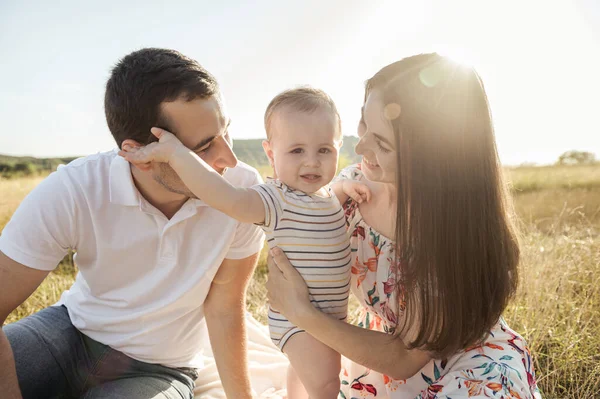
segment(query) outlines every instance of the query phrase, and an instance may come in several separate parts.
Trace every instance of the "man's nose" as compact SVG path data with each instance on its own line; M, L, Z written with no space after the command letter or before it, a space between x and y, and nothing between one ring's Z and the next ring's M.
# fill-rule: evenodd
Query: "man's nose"
M238 160L234 153L232 148L225 138L222 137L218 139L218 154L213 164L215 169L222 170L228 168L234 168L237 164Z

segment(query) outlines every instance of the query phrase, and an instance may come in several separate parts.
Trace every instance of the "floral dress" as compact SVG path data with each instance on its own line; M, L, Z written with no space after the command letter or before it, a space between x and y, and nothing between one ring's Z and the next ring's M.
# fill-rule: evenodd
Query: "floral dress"
M443 398L453 399L468 398L542 398L536 385L531 355L524 340L501 320L492 329L488 338L483 345L467 349L446 360L432 360L423 369L407 380L396 380L344 358L341 374L342 384L339 397L344 399L361 398L393 399L406 398L424 399ZM349 200L344 206L349 231L351 235L352 265L351 290L362 306L358 326L392 334L404 307L402 303L398 304L396 298L394 264L394 246L392 240L382 235L366 224L361 215L356 202ZM341 178L359 180L362 176L359 164L345 169L339 174Z

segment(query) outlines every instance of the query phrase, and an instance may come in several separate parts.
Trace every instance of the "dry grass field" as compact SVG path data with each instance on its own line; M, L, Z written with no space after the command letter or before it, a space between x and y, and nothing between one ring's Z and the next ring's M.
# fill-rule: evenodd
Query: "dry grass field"
M507 322L528 340L535 358L539 386L545 398L600 398L600 166L525 167L507 170L520 223L522 247L521 286L518 294L505 313ZM8 323L17 320L53 303L73 281L76 267L68 256L34 294L10 316ZM0 180L0 232L22 199L43 178ZM264 253L249 289L248 307L256 318L264 322L266 313L264 282L266 278Z

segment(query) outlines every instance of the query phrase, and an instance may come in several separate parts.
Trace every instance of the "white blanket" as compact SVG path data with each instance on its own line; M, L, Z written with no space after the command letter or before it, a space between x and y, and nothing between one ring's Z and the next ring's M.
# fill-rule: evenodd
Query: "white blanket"
M285 385L287 369L289 362L277 347L272 344L268 332L268 327L261 324L247 312L246 319L248 343L247 344L249 369L252 387L256 394L262 399L286 399ZM210 350L204 354L205 367L200 372L200 376L196 381L195 398L210 399L227 399L219 378L212 352Z

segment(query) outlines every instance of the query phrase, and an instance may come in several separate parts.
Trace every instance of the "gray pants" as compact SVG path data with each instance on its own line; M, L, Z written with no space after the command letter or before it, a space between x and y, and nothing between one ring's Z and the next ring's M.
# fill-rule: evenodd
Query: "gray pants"
M24 399L55 398L121 398L125 399L160 398L193 398L194 381L198 377L195 369L178 369L137 361L84 335L72 325L67 310L64 306L46 308L33 315L3 327L14 354L19 385Z

